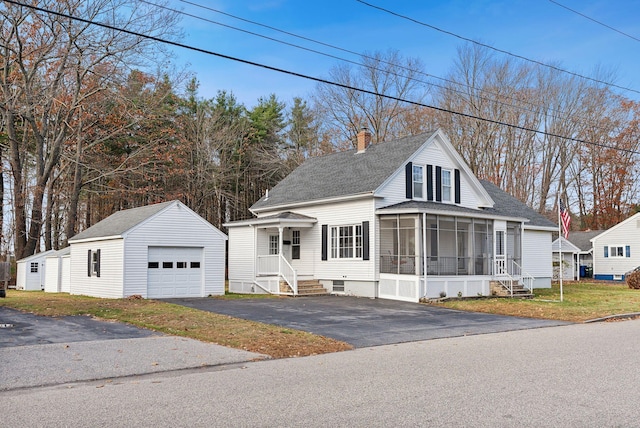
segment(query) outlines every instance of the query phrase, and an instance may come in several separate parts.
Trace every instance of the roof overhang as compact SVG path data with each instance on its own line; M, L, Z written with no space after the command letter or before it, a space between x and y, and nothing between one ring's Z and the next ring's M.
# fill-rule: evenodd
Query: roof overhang
M125 238L121 235L114 235L110 236L103 236L90 238L80 239L74 240L72 239L67 242L70 244L77 243L81 243L97 241L102 241L118 239L123 239Z
M329 198L312 200L294 203L289 203L276 206L271 206L260 208L251 208L250 211L255 214L257 214L272 211L289 210L293 208L305 207L307 206L329 204L347 201L369 198L373 197L373 192L367 192L358 194Z
M226 227L233 227L248 226L262 228L282 227L301 228L309 228L314 226L317 222L316 218L306 216L289 212L258 218L236 221L223 224Z
M525 223L529 221L527 218L502 216L484 212L480 210L465 209L465 210L456 209L448 210L446 208L440 209L432 209L425 207L388 207L375 210L377 215L392 214L432 214L470 218L475 218L510 221Z

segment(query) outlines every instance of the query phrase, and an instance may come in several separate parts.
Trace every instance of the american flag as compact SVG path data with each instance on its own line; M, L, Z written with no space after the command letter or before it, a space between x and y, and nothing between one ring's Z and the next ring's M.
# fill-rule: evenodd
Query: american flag
M569 212L567 210L563 200L561 198L559 202L560 217L562 229L562 235L567 239L569 235L569 229L571 220Z

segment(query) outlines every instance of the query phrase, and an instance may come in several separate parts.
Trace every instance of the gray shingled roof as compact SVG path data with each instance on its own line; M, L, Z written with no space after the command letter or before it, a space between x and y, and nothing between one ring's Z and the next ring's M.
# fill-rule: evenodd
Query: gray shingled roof
M527 226L558 228L555 224L537 212L491 183L485 180L479 180L489 195L494 200L495 204L493 208L482 208L474 209L451 204L445 204L437 202L421 201L417 201L413 200L399 203L385 208L396 209L414 209L427 212L436 212L441 211L449 213L456 213L474 215L481 213L492 216L529 219Z
M170 201L131 209L119 211L106 218L73 237L68 241L72 241L111 236L120 236L145 220L151 217L173 203L177 203L177 201Z
M557 228L556 224L528 206L490 182L485 180L479 180L496 204L492 208L486 208L484 211L488 213L494 213L500 216L510 216L530 219L526 226L547 227L551 228L553 227Z
M584 231L570 232L568 240L582 251L588 251L592 249L592 244L590 240L596 236L604 232L604 230L592 230L588 231Z
M291 204L373 192L433 135L436 131L428 133L417 135L371 145L362 153L357 153L356 149L308 159L300 166L269 191L269 199L262 198L252 206L252 209L262 209L287 204Z

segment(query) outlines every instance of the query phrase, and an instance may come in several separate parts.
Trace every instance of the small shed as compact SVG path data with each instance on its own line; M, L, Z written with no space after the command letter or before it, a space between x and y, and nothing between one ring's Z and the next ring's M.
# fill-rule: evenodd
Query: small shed
M45 275L46 269L45 264L45 260L48 255L54 252L54 250L48 250L27 257L17 261L16 284L16 290L43 290L45 283Z
M561 272L563 280L579 280L579 271L578 256L580 252L580 249L565 238L561 236L552 243L553 276L554 280L559 280Z
M45 257L45 268L46 269L44 291L47 292L70 292L70 247L65 248L54 252Z
M198 297L225 294L225 250L227 236L181 202L176 200L120 211L115 213L70 239L71 257L70 293L110 298L120 298L137 295L147 298Z

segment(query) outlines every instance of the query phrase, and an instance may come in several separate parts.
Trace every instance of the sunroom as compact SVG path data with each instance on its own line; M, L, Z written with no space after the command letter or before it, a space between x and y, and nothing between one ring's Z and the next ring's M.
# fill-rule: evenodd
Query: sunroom
M379 273L379 297L415 301L423 297L427 298L490 295L490 281L502 281L506 287L522 277L522 221L512 221L453 212L417 212L413 213L381 214L379 218Z

